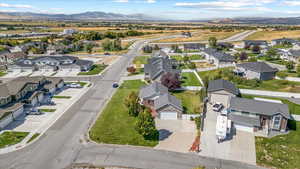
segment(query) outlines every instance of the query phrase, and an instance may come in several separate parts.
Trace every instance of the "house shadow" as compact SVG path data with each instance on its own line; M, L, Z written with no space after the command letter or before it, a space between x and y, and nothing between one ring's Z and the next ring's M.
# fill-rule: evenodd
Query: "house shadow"
M171 135L173 135L171 134L173 133L168 130L164 129L160 129L159 132L159 141L162 141L166 139Z
M289 120L288 123L288 128L289 130L293 130L296 131L297 129L297 122L294 120Z

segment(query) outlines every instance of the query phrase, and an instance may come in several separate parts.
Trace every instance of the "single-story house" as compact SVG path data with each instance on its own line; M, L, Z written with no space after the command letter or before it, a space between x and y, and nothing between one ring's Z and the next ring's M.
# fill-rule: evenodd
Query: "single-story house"
M248 79L269 80L274 79L276 75L276 72L278 72L278 69L274 68L263 62L247 62L249 63L244 63L236 65L236 69L233 71L238 75L239 75Z
M174 96L173 96L168 93L165 94L154 100L154 108L153 110L158 118L164 120L176 120L181 118L183 110L183 108L180 100L179 100Z
M231 55L223 52L221 52L215 49L211 48L206 48L202 53L209 62L216 65L217 66L223 65L226 64L233 64L235 63L235 59L234 56Z
M237 130L241 130L249 132L255 132L260 130L264 132L267 136L271 131L285 132L287 129L287 125L288 121L291 117L288 106L286 104L264 101L249 99L234 97L230 99L229 115L229 119L231 119L234 125Z
M293 45L298 41L293 39L287 38L282 38L280 39L275 39L271 41L271 45L273 46L277 45L281 45L288 44Z
M161 76L166 73L180 73L180 70L177 69L177 65L175 61L167 56L164 55L164 52L160 52L160 54L154 54L154 57L150 57L152 58L148 59L148 63L144 65L145 78L146 80L155 81L160 80Z
M208 89L207 88L208 96L208 101L213 104L217 103L221 103L226 109L229 105L229 102L230 98L239 95L239 89L232 83L226 80L220 79L216 80L214 80L209 82Z
M182 46L184 47L184 51L197 51L204 50L206 48L206 44L198 43L186 43Z
M167 93L168 93L168 88L161 84L162 83L156 82L154 82L146 86L144 86L140 89L139 96L141 104L145 105L146 106L154 106L154 100L158 99L161 96Z
M243 48L251 48L255 46L259 46L260 48L264 48L268 47L268 43L267 41L259 40L244 40L243 43Z

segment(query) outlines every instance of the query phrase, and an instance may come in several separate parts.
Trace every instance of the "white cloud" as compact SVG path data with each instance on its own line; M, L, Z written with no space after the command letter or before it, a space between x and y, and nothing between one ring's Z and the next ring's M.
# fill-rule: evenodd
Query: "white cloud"
M156 0L148 0L145 2L150 3L156 3Z
M291 0L293 1L288 0L283 2L285 5L292 6L300 6L300 1Z
M124 3L128 3L130 1L128 0L115 0L114 2Z
M17 4L12 5L14 4L12 4L0 3L0 7L13 8L29 8L27 9L33 8L31 5Z

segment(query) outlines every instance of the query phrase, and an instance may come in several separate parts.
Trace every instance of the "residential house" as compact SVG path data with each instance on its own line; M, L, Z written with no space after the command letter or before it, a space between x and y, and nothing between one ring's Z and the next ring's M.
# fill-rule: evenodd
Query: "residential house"
M150 84L141 88L139 93L139 97L141 102L141 104L150 106L154 106L154 100L163 95L167 93L168 93L168 88L161 84L162 83L156 82L154 82Z
M220 80L209 81L208 94L209 102L213 104L220 103L224 104L224 109L227 113L228 118L231 120L235 129L248 132L260 132L260 134L267 136L271 134L278 133L282 133L286 132L287 128L287 123L290 118L291 120L291 114L290 116L288 105L272 101L262 100L256 100L248 99L237 97L239 92L235 85L225 80L220 79Z
M300 49L298 50L289 50L286 56L287 58L287 60L295 62L299 62L300 54Z
M218 45L217 46L223 49L229 49L234 48L234 45L230 43L226 42L220 42L216 44Z
M273 46L278 45L286 45L287 44L294 45L299 41L292 39L286 38L283 38L279 39L275 39L271 41L271 45Z
M274 79L278 70L279 69L273 68L264 62L247 62L249 63L244 63L236 65L236 69L234 71L236 74L248 79L268 80Z
M207 60L211 63L217 65L215 66L220 66L229 64L233 64L235 63L235 59L234 56L231 55L217 50L212 48L208 48L204 50L202 54L205 56L206 60Z
M268 47L268 43L267 41L259 40L244 40L243 43L243 48L251 48L255 46L259 46L260 48L264 48Z
M226 80L220 79L216 80L214 80L209 82L208 89L207 88L208 96L208 101L213 104L220 103L226 108L229 107L229 101L231 97L235 97L239 95L239 93L240 93L238 88L236 88L234 84Z
M188 38L191 37L192 37L192 36L191 32L182 32L182 35Z
M206 44L198 43L186 43L182 46L184 46L184 51L197 51L204 50L206 48Z
M33 107L38 105L42 103L47 93L51 91L57 90L65 85L64 84L63 79L56 78L33 77L20 77L4 83L0 83L0 130L4 128L22 114L24 113L24 105Z
M151 109L152 111L152 116L160 119L167 120L171 120L180 119L182 115L183 109L181 103L181 101L176 98L176 97L169 94L168 89L168 88L162 85L162 84L158 82L154 82L150 84L141 88L139 93L140 103L145 106Z
M249 99L234 97L232 97L230 101L229 113L229 119L233 121L234 126L237 130L241 130L251 132L262 131L266 135L270 134L273 131L282 132L286 132L288 120L291 119L291 114L290 116L288 105L280 103L276 103L272 102Z
M174 120L181 119L183 110L183 108L180 100L179 100L174 96L173 96L168 93L167 93L157 98L159 99L154 100L154 111L157 116L159 119L168 120Z
M22 59L18 60L15 64L11 65L8 66L8 70L9 72L13 72L36 71L36 70L43 71L58 71L56 70L65 71L86 71L90 70L93 64L93 62L91 61L78 59L77 57L67 56L41 56L43 57L39 57L32 59Z
M166 73L180 73L180 70L177 69L177 63L174 59L170 59L168 55L164 55L166 54L163 52L158 53L160 54L156 53L149 59L148 58L148 63L144 65L145 78L146 80L155 81L160 80L161 76Z
M5 65L14 63L16 60L21 59L27 58L27 55L23 52L17 52L11 53L7 51L5 52L1 52L0 55L0 63L5 64Z

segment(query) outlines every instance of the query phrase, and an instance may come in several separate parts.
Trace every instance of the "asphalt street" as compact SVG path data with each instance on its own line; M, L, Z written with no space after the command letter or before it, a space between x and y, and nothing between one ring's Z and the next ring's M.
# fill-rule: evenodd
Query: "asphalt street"
M104 107L107 102L114 92L112 85L114 82L118 82L125 73L127 65L130 65L132 59L137 55L140 48L148 41L142 40L136 42L133 48L108 69L105 73L100 76L91 77L65 78L69 80L91 80L94 84L89 91L66 111L61 118L56 121L40 139L26 147L17 151L8 154L0 155L0 169L60 169L68 167L73 163L89 163L113 165L121 164L126 167L135 167L148 169L157 168L167 168L190 168L198 164L204 164L210 167L218 166L220 168L258 168L255 166L250 166L241 163L224 161L215 159L211 159L191 154L176 153L136 147L104 145L96 145L92 143L87 143L83 141L90 126ZM171 37L161 37L160 39L165 38Z

